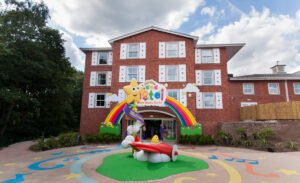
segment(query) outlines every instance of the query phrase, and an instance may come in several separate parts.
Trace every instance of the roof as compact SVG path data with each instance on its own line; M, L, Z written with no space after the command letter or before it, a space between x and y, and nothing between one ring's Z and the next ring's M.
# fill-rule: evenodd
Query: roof
M227 56L228 56L227 60L229 61L241 48L245 46L245 43L234 43L230 44L199 44L195 46L198 48L226 48Z
M233 81L238 81L259 80L300 80L300 75L296 73L290 74L257 74L247 75L234 77L228 78Z
M177 32L173 31L160 28L153 26L152 26L142 29L139 30L134 32L128 33L124 35L117 37L114 38L109 40L108 42L111 44L116 41L132 36L142 33L147 31L154 30L167 33L176 35L192 39L196 42L198 39L198 37L196 36L191 35Z
M80 50L84 52L87 51L110 51L113 49L110 47L100 47L96 48L80 48Z

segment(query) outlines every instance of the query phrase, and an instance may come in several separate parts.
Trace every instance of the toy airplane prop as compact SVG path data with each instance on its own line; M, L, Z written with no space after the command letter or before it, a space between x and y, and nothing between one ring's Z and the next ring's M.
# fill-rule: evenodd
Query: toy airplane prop
M167 155L173 160L171 161L176 161L176 160L178 153L177 149L178 150L176 145L173 145L173 147L168 144L164 143L159 143L155 144L149 143L133 142L130 144L132 147L132 148L138 151L143 150L146 152L151 153L158 153Z

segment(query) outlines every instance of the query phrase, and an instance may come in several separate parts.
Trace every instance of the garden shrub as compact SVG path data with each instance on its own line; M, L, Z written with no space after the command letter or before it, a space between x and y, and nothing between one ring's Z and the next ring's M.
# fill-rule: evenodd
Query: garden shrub
M214 141L212 137L213 136L207 135L208 136L204 135L181 135L180 138L179 143L181 144L185 144L202 145L209 145L214 144Z

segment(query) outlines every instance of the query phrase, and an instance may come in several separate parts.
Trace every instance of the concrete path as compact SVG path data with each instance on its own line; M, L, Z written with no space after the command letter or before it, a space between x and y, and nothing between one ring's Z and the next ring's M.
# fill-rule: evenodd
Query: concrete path
M0 150L0 183L38 183L57 182L76 183L83 182L88 183L105 182L103 183L118 182L98 174L94 170L101 164L103 157L115 153L126 152L130 151L121 149L119 145L110 145L80 146L35 153L28 150L32 142L25 142L16 144ZM300 152L280 153L270 153L236 148L232 148L212 146L179 146L181 154L202 159L209 164L209 169L201 171L180 174L171 176L159 181L148 181L151 182L191 183L205 182L206 183L224 183L228 182L237 183L241 182L246 183L265 183L269 182L288 183L293 183L300 182Z

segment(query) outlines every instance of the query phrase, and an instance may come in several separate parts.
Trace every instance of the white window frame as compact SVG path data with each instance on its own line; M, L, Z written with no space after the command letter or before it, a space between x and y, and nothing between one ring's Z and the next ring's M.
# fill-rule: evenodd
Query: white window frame
M216 94L212 92L204 92L202 93L203 99L203 108L206 109L215 109L216 107ZM213 97L213 106L206 106L205 103L206 96L204 96L208 94L211 95L212 93Z
M215 85L215 75L214 70L202 70L202 81L203 85L210 86L211 85ZM205 83L205 76L204 78L205 74L206 73L211 73L211 80L212 82L208 84Z
M201 63L204 64L209 64L214 63L214 56L213 49L201 49ZM203 54L204 56L203 51L210 51L211 52L211 59L210 61L204 61L207 60L203 58L210 58L210 57L206 56L204 57Z
M280 95L280 88L279 83L268 83L268 91L269 95ZM276 84L276 90L278 91L274 92L272 91L271 86L271 85L275 84Z
M167 93L168 96L173 98L178 101L180 100L180 95L179 97L180 94L178 89L169 89L168 88ZM174 98L174 97L169 95L169 91L170 93L173 92L171 93L176 93L177 97L178 98Z
M97 65L108 65L109 53L110 52L98 52L97 63ZM106 64L102 64L100 63L100 59L102 54L106 54Z
M242 87L243 90L243 94L246 95L254 95L255 93L254 83L243 83L243 87L242 85L243 89ZM245 90L245 86L247 85L251 85L252 87L252 92L250 93L246 93Z
M296 95L300 95L300 82L297 82L293 83L294 94ZM299 92L296 91L296 90L296 85L299 85L299 90L298 88Z
M165 44L166 54L166 58L178 58L179 56L179 42L166 42ZM168 49L168 45L175 45L176 43L177 49L178 50L174 50L172 51L177 51L177 54L174 56L170 56L168 51L171 51Z
M106 94L104 93L95 93L95 106L94 104L95 108L106 108L106 100L105 102L106 98ZM104 96L104 100L103 101L104 101L104 105L102 106L97 106L97 99L98 95L103 95ZM103 100L99 100L101 101Z
M96 75L96 86L107 86L107 76L108 76L107 72L97 72ZM99 81L99 74L105 74L105 84L100 84Z
M141 54L139 52L140 48L140 44L138 43L128 43L127 46L127 59L139 59L139 55ZM130 54L130 47L134 45L138 46L137 47L137 52L136 50L137 54L136 57L131 57Z
M169 82L178 82L179 80L179 66L177 65L167 65L165 66L166 72L166 81ZM177 75L175 79L176 80L169 80L168 75L169 77L169 69L171 68L176 68L177 70Z
M137 72L136 74L137 76L137 77L133 79L136 79L138 82L139 78L139 67L137 66L127 66L126 69L126 81L128 82L132 82L130 81L134 78L130 79L129 78L129 69L132 68L136 68Z
M244 107L257 105L257 102L241 102L241 107Z

